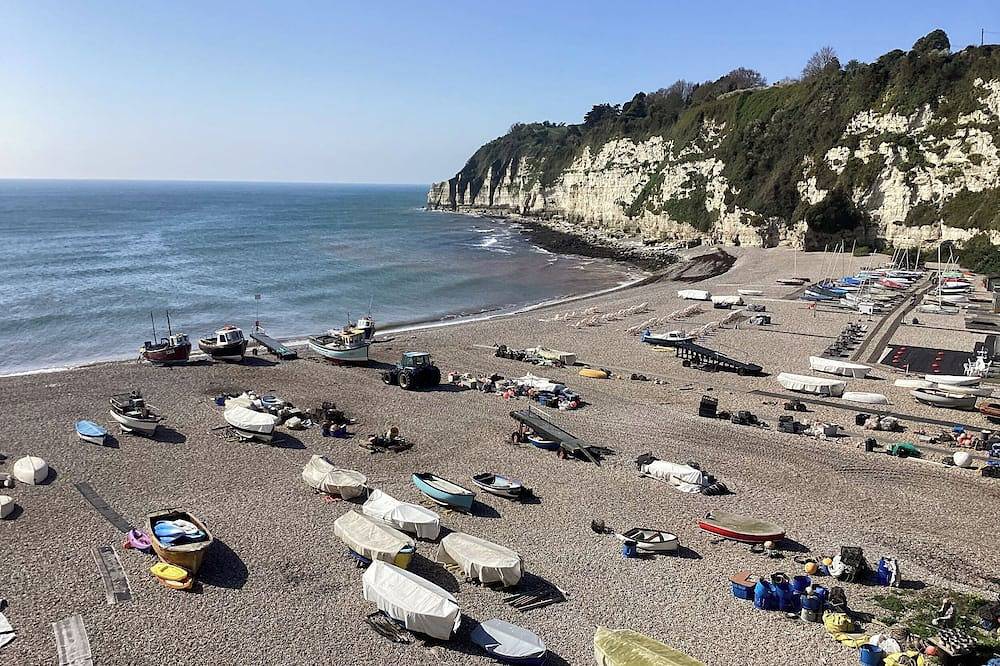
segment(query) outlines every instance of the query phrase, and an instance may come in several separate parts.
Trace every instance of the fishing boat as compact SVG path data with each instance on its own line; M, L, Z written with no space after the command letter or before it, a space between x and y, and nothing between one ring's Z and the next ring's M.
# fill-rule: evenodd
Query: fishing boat
M457 566L468 579L477 580L484 584L498 584L504 587L512 587L520 581L523 575L523 564L521 556L514 550L462 532L451 532L441 540L435 560L440 564Z
M542 666L545 662L547 649L543 641L531 631L499 619L490 619L476 626L470 634L471 641L482 648L493 658L504 663L522 666Z
M244 441L256 440L267 443L272 440L275 428L279 419L273 415L238 405L225 408L224 415L225 420L235 431L237 436Z
M187 570L193 574L198 571L207 552L214 542L214 538L203 522L189 512L181 509L168 509L147 514L146 525L153 549L161 560ZM162 523L166 523L168 528L156 527Z
M866 365L817 356L809 356L810 369L816 371L831 374L856 378L865 378L872 368Z
M686 300L709 301L711 300L712 296L710 292L703 290L686 289L686 290L677 290L677 296Z
M419 491L438 504L466 511L470 511L475 497L475 493L453 482L430 473L414 473L411 478L413 483Z
M321 492L339 496L344 499L352 499L361 495L366 489L367 479L365 475L355 470L337 468L323 456L313 455L303 469L302 478L309 486Z
M623 542L630 541L635 542L637 551L645 553L665 553L676 552L679 548L679 540L677 536L668 532L645 528L632 528L616 536Z
M936 386L935 382L914 378L902 378L894 381L894 386L902 388L933 388Z
M836 397L842 395L846 387L845 381L786 373L780 373L776 379L783 387L791 391Z
M21 458L16 461L12 468L12 476L18 481L24 484L31 485L36 485L41 483L46 480L49 475L49 468L47 462L40 457L28 455Z
M515 499L522 496L526 489L521 481L500 475L487 473L473 475L472 479L474 484L488 493L498 496L510 499Z
M419 505L402 502L380 490L376 489L372 491L367 500L362 507L362 511L366 515L389 524L397 529L410 534L414 534L419 538L431 540L436 539L440 532L440 518L437 513Z
M670 331L666 333L656 334L652 333L648 328L642 332L640 339L642 342L656 346L671 347L677 347L695 340L696 336L692 335L680 330Z
M982 378L977 376L955 375L945 375L925 374L924 379L935 383L939 385L974 386L981 384Z
M140 350L140 357L148 362L159 365L167 365L185 363L189 360L192 345L187 335L183 333L173 334L170 319L169 312L165 313L168 326L168 336L160 338L158 343L154 317L152 311L150 314L153 331L153 340L144 342L143 346Z
M612 630L598 625L594 637L594 652L597 666L704 666L703 663L661 642L632 630Z
M308 339L308 346L314 352L327 359L340 363L367 363L369 359L370 340L365 338L365 332L348 328L343 331L333 331L327 334L317 336L313 336Z
M883 394L868 392L844 392L841 398L846 401L864 404L889 404L888 398Z
M334 521L334 535L342 541L355 553L369 560L387 562L404 569L408 568L415 551L415 543L409 536L381 521L355 511L349 511Z
M443 640L449 640L461 624L461 611L454 596L442 588L413 573L379 560L374 560L362 576L364 598L376 604L377 608L404 626L407 630Z
M918 402L935 407L969 410L975 408L977 396L973 395L967 395L950 392L945 389L914 389L910 393Z
M374 336L376 330L376 326L373 318L370 313L363 317L359 318L353 327L353 329L362 333L365 340L371 340Z
M714 511L698 521L698 525L701 529L729 539L749 543L762 543L766 541L777 542L784 538L785 533L784 529L776 524L755 518L719 511Z
M146 403L140 391L132 391L128 393L111 396L109 400L111 417L118 422L123 432L152 436L163 417L156 412L154 408Z
M94 422L87 420L80 420L75 423L75 430L80 440L99 445L103 445L108 434L107 430Z
M216 360L231 361L237 361L242 360L246 350L248 342L240 328L233 325L227 325L214 332L214 336L201 338L198 344L201 351Z

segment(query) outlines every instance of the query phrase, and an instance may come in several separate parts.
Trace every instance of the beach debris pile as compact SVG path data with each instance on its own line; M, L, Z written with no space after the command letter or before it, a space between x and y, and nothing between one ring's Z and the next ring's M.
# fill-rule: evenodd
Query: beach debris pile
M761 428L767 428L770 426L766 422L762 421L754 414L747 410L741 410L734 412L718 409L718 399L704 394L699 402L698 415L705 418L728 420L734 424L753 426Z
M383 433L370 435L364 442L359 444L373 453L389 451L397 453L412 448L413 444L405 438L401 436L398 426L392 426Z
M495 347L494 357L520 361L543 366L562 367L576 365L577 359L574 353L539 347L520 349L511 348L498 343Z

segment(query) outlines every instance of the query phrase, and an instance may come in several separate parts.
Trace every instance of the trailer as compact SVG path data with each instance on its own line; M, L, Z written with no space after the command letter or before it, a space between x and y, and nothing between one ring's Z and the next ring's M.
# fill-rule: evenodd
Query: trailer
M721 369L736 372L739 376L754 375L760 375L763 368L756 364L736 360L715 351L694 343L690 342L675 346L676 356L682 359L684 367L697 367L715 370Z
M278 358L282 360L292 360L297 358L297 353L293 350L271 337L267 335L260 329L255 329L249 336L255 340Z
M526 441L528 432L558 443L559 448L564 455L576 455L599 465L599 456L609 451L608 449L587 444L570 434L541 415L529 409L510 412L510 416L519 423L518 430L511 435L512 441L517 442Z

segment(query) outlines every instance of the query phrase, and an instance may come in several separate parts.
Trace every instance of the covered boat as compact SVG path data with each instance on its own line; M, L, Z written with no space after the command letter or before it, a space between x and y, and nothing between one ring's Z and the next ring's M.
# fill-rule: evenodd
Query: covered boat
M702 471L688 465L674 463L663 460L653 460L647 463L640 459L639 469L641 474L669 483L682 492L689 493L700 493L705 485L704 475Z
M232 361L238 361L242 359L245 353L248 342L240 328L232 325L227 325L215 332L213 336L206 337L199 340L199 350L217 360Z
M198 571L208 550L214 542L214 538L205 525L191 513L181 509L168 509L147 514L146 526L154 551L163 561L185 569L193 574ZM162 523L168 523L168 530L158 526Z
M362 508L365 515L387 523L402 531L413 534L420 538L431 540L436 539L440 532L440 518L437 513L419 505L401 502L384 492L376 489L372 492Z
M698 521L698 526L704 530L726 538L749 543L762 543L766 541L780 541L785 535L784 529L777 524L751 517L719 511L714 511Z
M438 563L457 565L468 578L478 580L484 584L497 583L504 587L514 586L521 580L523 573L523 564L521 556L516 552L508 548L462 532L452 532L441 540L436 559Z
M111 417L118 422L124 432L141 434L148 436L152 436L163 417L155 411L154 407L146 403L140 391L132 391L128 393L112 396L109 400Z
M981 383L982 378L977 376L955 375L943 375L927 374L923 376L925 380L933 382L939 385L976 386Z
M499 619L491 619L480 624L473 629L470 636L472 642L484 649L491 657L504 663L526 666L541 666L545 663L546 647L543 641L533 632Z
M522 386L540 391L552 392L557 393L562 392L566 388L564 384L554 382L549 379L541 377L529 373L522 377L514 379L516 383Z
M810 370L831 374L856 378L865 378L871 370L871 367L863 364L848 362L830 358L815 356L809 356Z
M108 434L107 430L94 422L87 420L80 420L75 423L75 430L80 440L94 444L103 445Z
M663 333L652 333L648 328L641 333L640 341L654 346L675 347L694 341L696 336L680 330L676 330Z
M932 388L936 386L934 382L921 379L911 378L902 378L894 381L894 386L902 388Z
M474 484L488 493L510 499L514 499L519 497L524 493L526 489L521 481L504 476L490 473L481 473L473 476L472 479Z
M674 534L659 530L644 528L632 528L616 536L622 541L630 541L635 542L637 550L644 553L663 553L676 552L679 548L679 538Z
M415 543L410 537L379 520L355 511L349 511L334 521L334 534L354 552L369 560L388 562L402 568L408 567L415 551Z
M270 414L258 411L238 405L227 407L223 414L226 421L236 432L237 436L246 441L255 439L264 442L270 442L273 437L274 430L278 422L278 418Z
M36 485L42 483L49 476L49 468L47 462L40 457L28 455L19 459L14 464L12 470L12 476L19 482L30 485Z
M362 576L364 598L372 602L390 617L398 621L408 630L443 640L449 640L461 623L461 611L455 598L445 590L417 575L376 559Z
M366 336L366 331L358 329L346 329L348 330L317 336L313 336L308 339L308 346L314 352L330 360L341 363L367 363L369 359L370 338Z
M931 389L915 389L911 391L911 395L919 402L935 407L969 410L974 409L977 401L977 396L951 392L946 389L941 389L933 388Z
M433 474L426 473L414 473L411 478L415 486L425 495L439 504L466 511L470 511L474 500L475 493L453 482Z
M743 298L739 295L719 295L717 296L711 296L710 299L715 307L728 307L743 305Z
M846 401L864 404L889 404L888 398L882 394L870 392L843 392L842 399Z
M345 499L351 499L361 495L366 488L367 478L361 473L355 470L336 468L325 456L313 455L302 470L302 478L309 486L321 492L338 495Z
M686 300L709 301L713 298L710 292L702 290L688 289L677 291L677 296Z
M846 388L846 381L787 373L780 373L777 377L777 381L785 388L792 391L837 397L842 395Z
M597 666L705 666L702 662L692 658L661 642L639 633L629 630L613 630L598 626L594 636L594 647Z
M544 359L560 363L566 366L572 366L576 364L577 360L576 354L543 347L538 347L534 349L535 354Z

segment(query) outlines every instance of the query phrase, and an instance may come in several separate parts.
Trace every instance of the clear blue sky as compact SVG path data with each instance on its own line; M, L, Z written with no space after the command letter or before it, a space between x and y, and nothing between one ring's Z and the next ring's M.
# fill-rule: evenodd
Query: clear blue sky
M627 100L636 91L660 88L679 78L710 80L739 65L760 69L771 81L797 74L812 51L826 43L835 47L844 63L852 57L868 61L894 48L908 49L917 38L939 26L947 31L956 50L979 40L979 28L997 31L986 38L1000 42L1000 3L995 0L760 1L503 2L419 1L370 3L300 2L132 2L9 0L0 4L0 177L195 179L424 183L454 174L478 145L505 132L512 122L543 120L577 122L594 102Z

